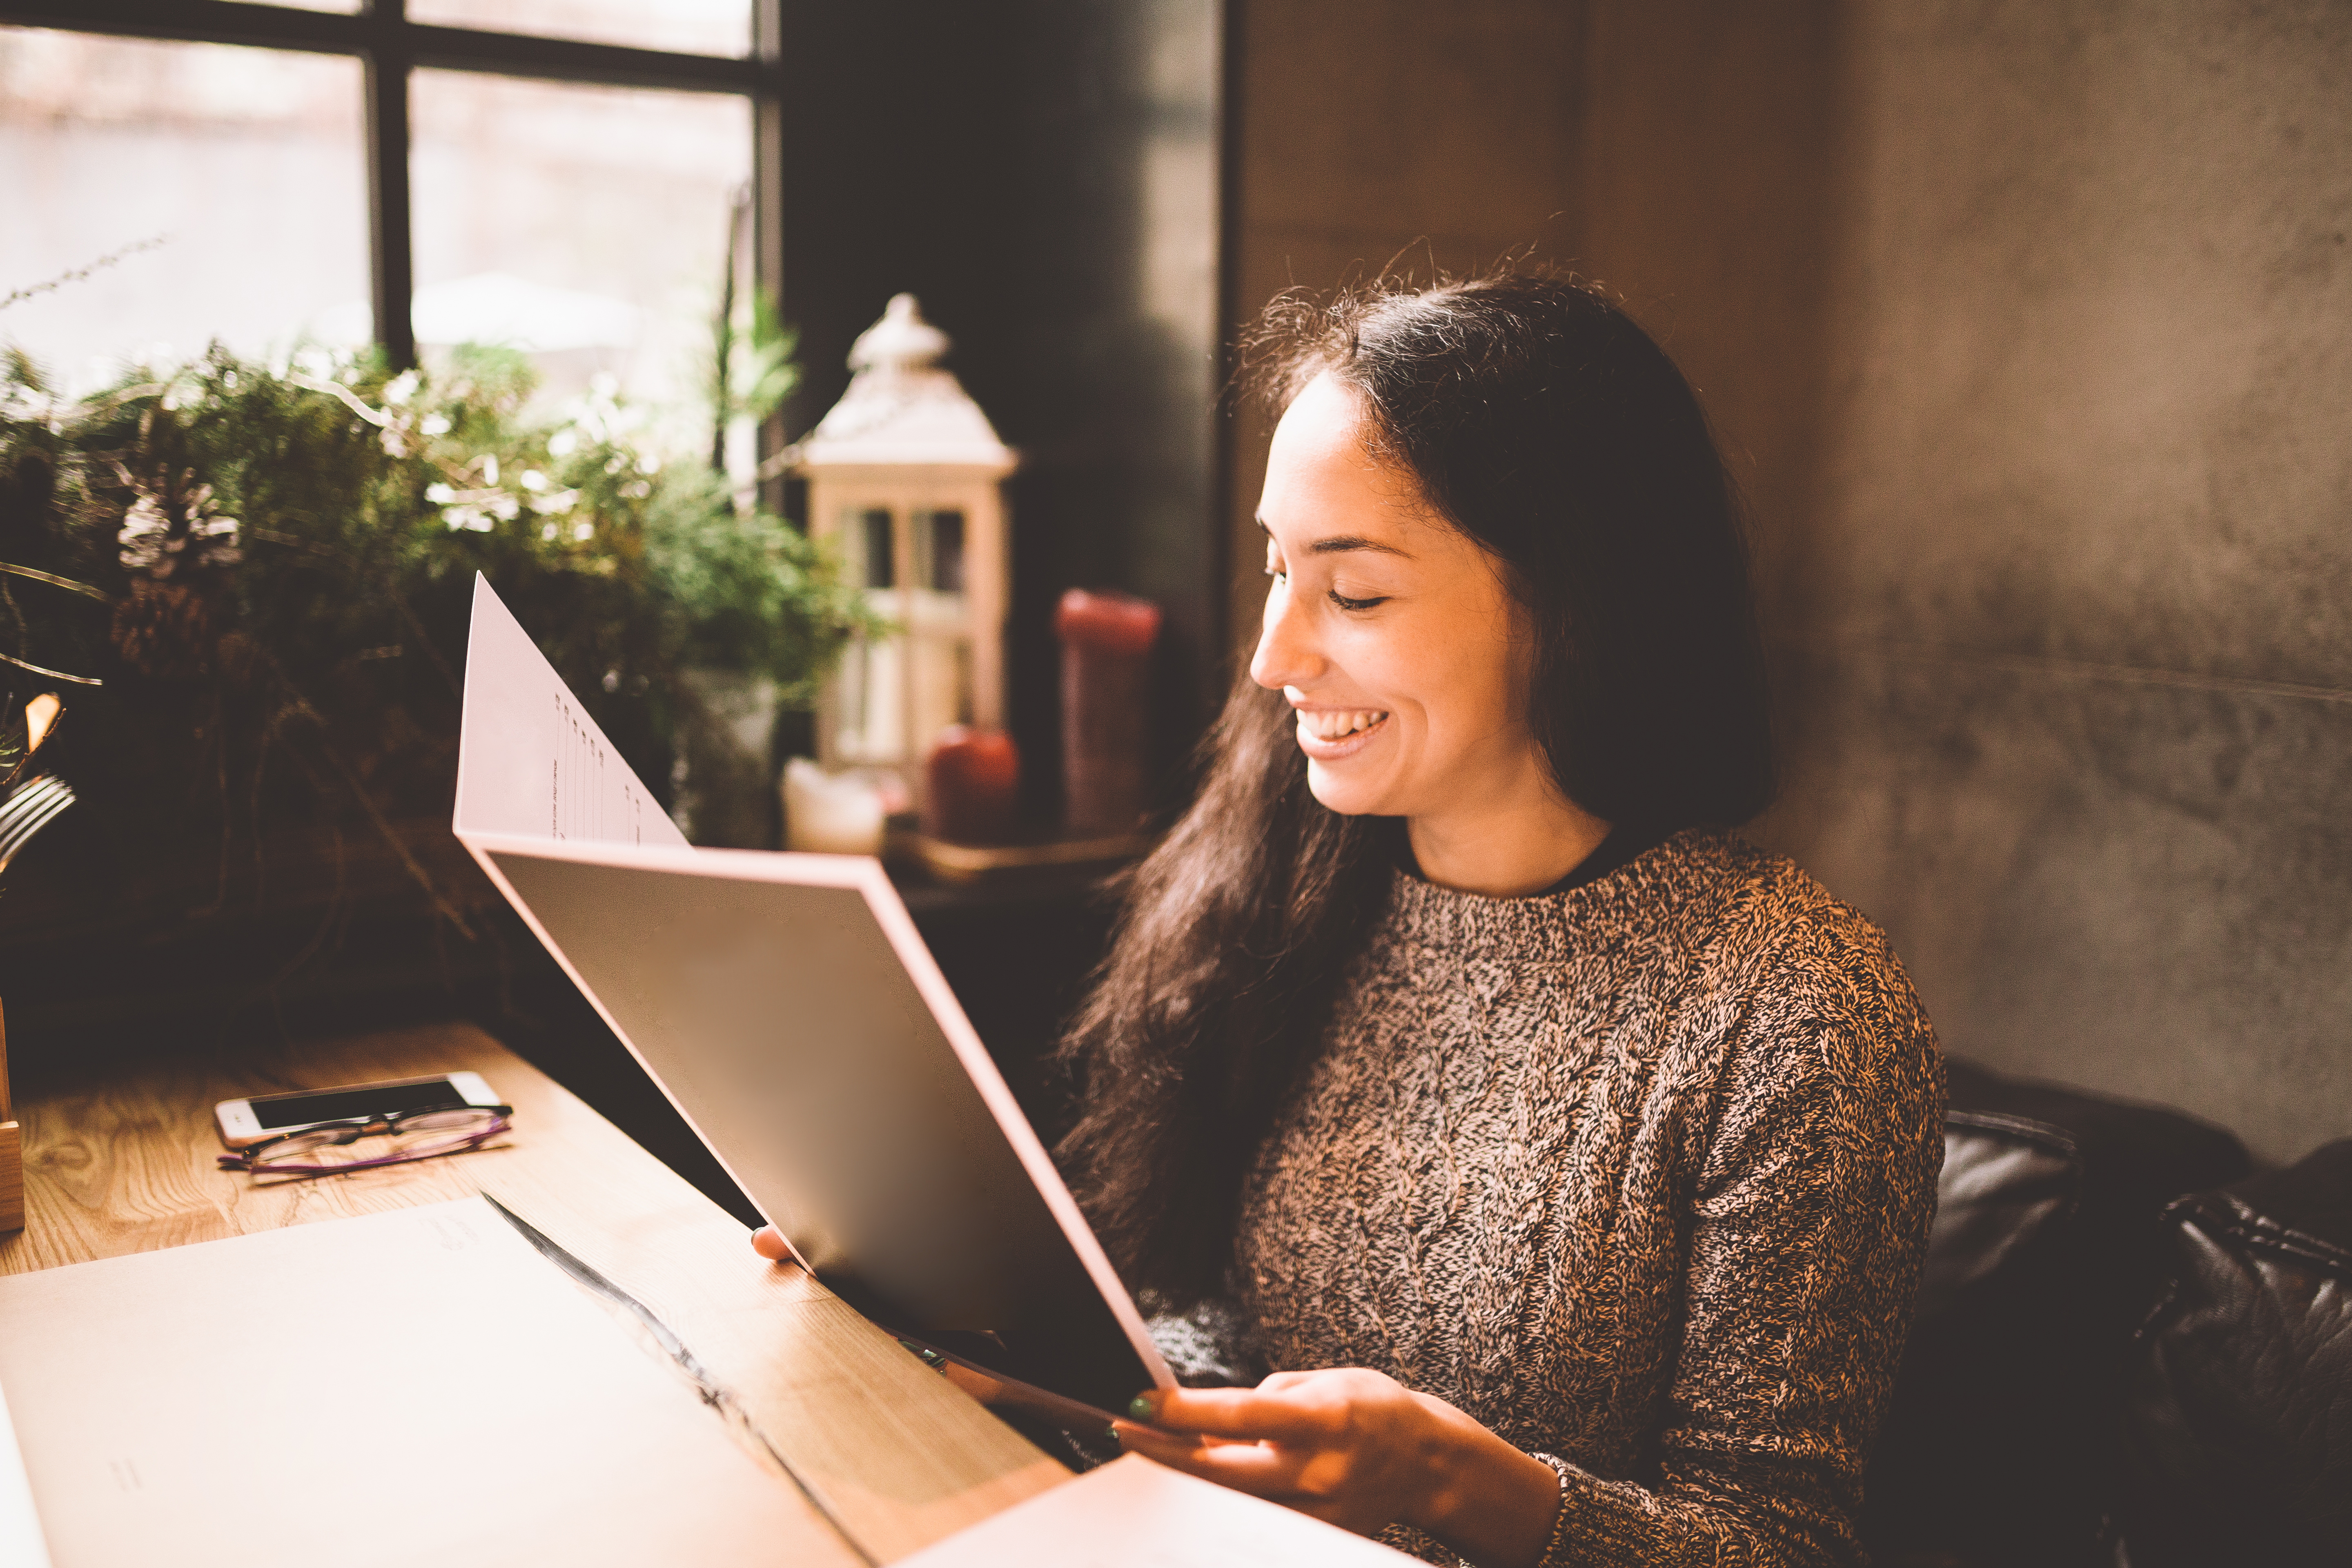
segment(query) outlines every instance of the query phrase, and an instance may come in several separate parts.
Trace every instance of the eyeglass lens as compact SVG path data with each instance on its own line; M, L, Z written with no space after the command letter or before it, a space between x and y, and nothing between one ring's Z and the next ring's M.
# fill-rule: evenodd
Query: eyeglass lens
M422 1112L399 1119L379 1131L351 1125L310 1129L257 1146L248 1152L255 1164L299 1157L311 1163L343 1163L394 1158L429 1145L459 1141L490 1128L499 1120L499 1113L482 1107Z

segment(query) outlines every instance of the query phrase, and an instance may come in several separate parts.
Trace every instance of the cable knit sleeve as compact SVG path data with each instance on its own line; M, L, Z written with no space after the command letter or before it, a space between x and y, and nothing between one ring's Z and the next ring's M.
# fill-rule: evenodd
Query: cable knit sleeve
M1544 1568L1695 1564L1822 1565L1861 1563L1856 1526L1864 1472L1907 1332L1942 1153L1943 1068L1927 1019L1882 934L1851 911L1836 906L1809 911L1776 933L1715 1032L1714 1049L1692 1053L1693 1090L1681 1100L1684 1189L1678 1195L1688 1247L1680 1331L1654 1457L1655 1485L1605 1479L1564 1464L1563 1513Z

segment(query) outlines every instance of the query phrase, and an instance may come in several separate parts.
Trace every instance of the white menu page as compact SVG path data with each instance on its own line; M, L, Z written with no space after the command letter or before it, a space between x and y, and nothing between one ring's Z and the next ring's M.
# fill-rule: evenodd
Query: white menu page
M0 1364L32 1497L55 1568L269 1568L285 1562L361 1568L550 1564L585 1568L793 1563L856 1568L856 1554L664 1356L564 1275L479 1197L289 1227L0 1278ZM20 1525L16 1541L0 1535L0 1563L35 1565Z
M610 742L484 578L478 574L467 662L454 827L460 832L686 847L686 838Z
M10 1419L5 1395L0 1394L0 1561L16 1568L50 1568L51 1561L35 1505L20 1447Z

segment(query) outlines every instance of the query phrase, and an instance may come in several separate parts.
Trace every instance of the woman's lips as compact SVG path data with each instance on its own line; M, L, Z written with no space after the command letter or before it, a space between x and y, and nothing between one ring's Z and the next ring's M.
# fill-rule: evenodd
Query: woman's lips
M1359 752L1384 730L1390 715L1373 710L1299 710L1297 727L1297 744L1310 759L1327 763L1341 761ZM1333 727L1336 721L1343 721L1347 714L1373 712L1370 721L1334 738L1327 739L1317 731Z

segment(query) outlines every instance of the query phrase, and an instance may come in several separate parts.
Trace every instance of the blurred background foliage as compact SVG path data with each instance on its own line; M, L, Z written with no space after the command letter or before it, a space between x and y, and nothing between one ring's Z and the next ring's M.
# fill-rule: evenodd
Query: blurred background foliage
M390 374L370 359L310 351L268 365L215 348L186 366L138 368L94 395L68 398L21 353L0 359L0 704L18 732L27 699L54 691L66 710L40 762L72 783L122 868L217 858L217 907L269 894L235 868L272 833L324 829L333 848L373 838L462 931L464 897L412 851L407 822L446 820L452 798L462 668L475 573L485 574L637 773L665 798L742 748L713 694L751 690L765 711L802 704L866 613L823 552L702 458L658 450L646 418L602 383L548 415L535 411L530 367L509 351L461 348L433 371ZM713 423L770 409L790 384L789 344L769 320L754 342L716 345Z

